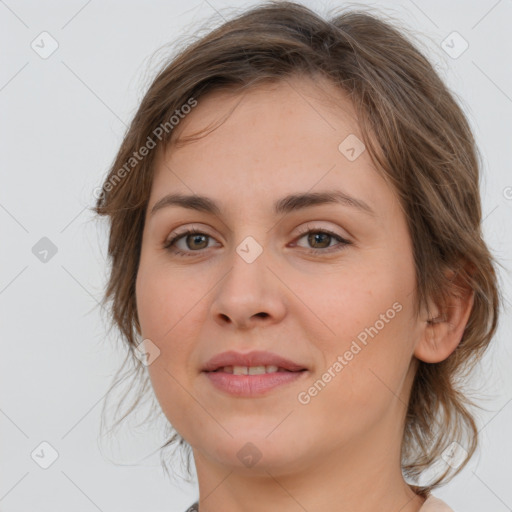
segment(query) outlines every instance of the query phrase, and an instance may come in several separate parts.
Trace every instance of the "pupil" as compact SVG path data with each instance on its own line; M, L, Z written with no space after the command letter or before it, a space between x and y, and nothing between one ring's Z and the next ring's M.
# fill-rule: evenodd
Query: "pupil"
M309 238L309 242L313 245L315 244L317 240L315 239L318 237L326 237L327 239L327 247L329 244L329 240L330 235L326 233L318 233L314 234L310 234ZM321 247L325 247L326 246L325 244Z
M193 237L194 243L198 240L202 239L201 238L205 239L206 237L206 235L202 235L198 234L199 235L189 235ZM198 248L196 245L195 249L196 248ZM199 247L199 248L203 248L204 247ZM187 236L187 240L188 242L188 238ZM189 248L193 248L191 247L189 246Z

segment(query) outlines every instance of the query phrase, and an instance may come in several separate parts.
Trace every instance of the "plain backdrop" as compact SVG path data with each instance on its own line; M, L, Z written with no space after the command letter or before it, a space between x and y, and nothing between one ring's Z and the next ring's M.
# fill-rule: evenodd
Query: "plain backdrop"
M76 0L64 2L0 0L0 148L1 170L0 206L1 240L0 263L1 358L0 437L1 451L0 510L4 512L36 511L112 512L183 511L197 498L197 485L169 481L161 469L157 448L164 441L157 427L130 429L110 444L98 442L102 400L124 355L113 334L109 336L99 305L106 279L106 230L104 222L95 220L89 209L94 203L93 189L101 184L140 100L163 57L172 54L172 42L189 37L213 15L216 24L255 2L208 0L124 1ZM511 1L392 0L360 3L401 20L418 38L424 49L467 113L484 160L481 187L486 241L506 270L499 273L506 301L498 333L472 382L485 410L478 416L482 445L467 469L436 493L459 512L512 511L512 375L510 295L510 258L512 246L512 70ZM323 14L342 2L304 1L306 5Z

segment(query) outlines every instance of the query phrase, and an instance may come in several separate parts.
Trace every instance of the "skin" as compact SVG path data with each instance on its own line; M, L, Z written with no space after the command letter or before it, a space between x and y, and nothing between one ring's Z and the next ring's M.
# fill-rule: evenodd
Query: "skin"
M141 334L159 348L160 354L148 368L153 389L167 419L192 447L198 477L201 512L271 511L418 511L424 501L403 480L400 467L400 450L406 407L418 358L434 363L449 356L458 343L471 308L471 300L452 303L446 321L428 324L426 312L414 315L415 274L411 238L397 196L375 168L367 151L351 162L337 148L350 133L362 139L351 102L329 83L296 78L238 93L218 91L200 99L197 107L175 128L178 135L192 134L231 113L222 125L202 139L158 154L143 237L136 295ZM281 386L259 398L232 397L217 390L201 372L202 365L214 355L229 349L245 352L253 349L270 350L308 367L304 380ZM338 189L366 202L376 214L370 215L350 206L335 204L319 205L277 216L271 211L274 201L288 194ZM402 308L307 405L299 402L298 395L319 379L365 328L373 325L397 302ZM221 216L172 206L149 213L159 199L174 192L207 195L220 204ZM208 236L195 242L194 235L177 240L177 248L191 255L182 257L163 247L173 233L193 227ZM247 236L252 236L264 251L249 264L235 250ZM250 441L262 457L252 468L243 464L236 453ZM315 233L327 228L352 243L340 246L336 237L308 241L307 228ZM342 250L321 253L337 246Z

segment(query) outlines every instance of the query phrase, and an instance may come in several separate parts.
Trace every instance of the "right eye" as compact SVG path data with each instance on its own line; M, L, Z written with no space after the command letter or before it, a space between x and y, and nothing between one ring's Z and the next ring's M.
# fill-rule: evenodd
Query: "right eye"
M192 256L194 252L200 252L200 250L208 247L208 239L212 238L210 235L206 234L195 228L192 228L176 234L169 239L164 244L164 248L175 254L182 256ZM186 244L188 247L182 250L176 244L182 240L180 239L184 239ZM205 244L205 239L206 241L206 247Z

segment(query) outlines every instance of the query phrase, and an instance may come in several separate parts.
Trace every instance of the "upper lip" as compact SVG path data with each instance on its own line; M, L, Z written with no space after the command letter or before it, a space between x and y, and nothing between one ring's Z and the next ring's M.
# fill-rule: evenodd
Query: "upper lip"
M209 360L203 367L204 372L213 371L228 366L241 366L245 367L258 366L268 366L273 365L291 371L298 371L307 369L302 365L273 353L266 351L255 351L244 353L233 351L228 351L216 355Z

